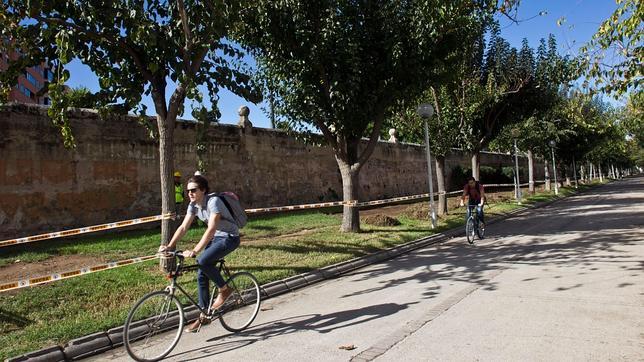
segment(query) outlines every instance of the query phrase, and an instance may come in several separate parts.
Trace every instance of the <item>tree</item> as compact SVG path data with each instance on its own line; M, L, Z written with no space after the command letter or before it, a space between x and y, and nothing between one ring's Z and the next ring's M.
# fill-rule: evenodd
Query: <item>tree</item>
M428 122L430 148L435 159L437 184L439 196L437 213L441 215L447 213L447 202L445 182L445 159L450 150L458 145L460 129L464 124L468 124L472 121L476 108L465 104L472 66L480 58L485 45L483 40L485 24L480 22L478 29L473 28L462 41L460 47L449 54L443 66L436 70L436 75L431 81L431 86L417 100L407 104L401 104L400 109L387 119L387 124L396 128L403 140L424 144L424 123L417 114L417 106L422 103L429 103L433 105L436 114Z
M644 48L641 44L644 40L644 28L641 24L644 20L644 2L637 0L615 0L618 6L611 16L602 23L590 41L580 49L581 55L580 64L587 76L594 79L593 87L598 91L620 97L630 91L639 91L644 74L643 70Z
M392 107L404 100L414 100L426 89L433 70L459 43L470 27L488 18L496 9L497 1L479 1L474 3L464 0L446 2L437 0L418 2L384 1L354 1L336 0L275 2L270 0L259 0L244 10L244 23L240 24L238 39L251 48L264 75L276 89L276 111L291 129L321 132L326 143L332 147L342 177L344 201L357 201L359 196L359 172L371 155L379 138L384 120ZM342 231L357 232L360 226L357 206L347 204L344 208ZM364 136L368 140L362 144Z
M518 120L523 109L521 104L526 97L529 82L533 82L532 69L522 69L519 60L519 52L500 36L500 31L497 24L492 24L485 54L479 54L477 61L473 63L468 73L470 78L467 82L467 87L463 91L464 107L471 107L476 110L470 113L473 117L461 126L461 140L464 148L472 153L472 176L479 180L479 170L480 166L479 153L490 144L505 125Z
M68 106L76 108L84 108L93 109L97 107L97 103L93 94L88 88L84 87L68 89L66 96L69 102Z
M427 121L428 125L430 149L435 160L438 197L437 213L440 215L448 213L445 182L445 158L448 153L458 142L458 110L454 108L446 86L441 86L438 91L432 86L415 101L408 105L401 105L400 110L387 117L386 124L396 129L401 139L421 144L425 144L424 125L424 120L418 116L416 110L420 103L429 103L433 105L436 114Z
M30 63L36 64L47 57L56 63L56 83L50 85L49 93L53 100L49 113L62 132L68 146L73 147L73 138L66 115L67 104L63 93L64 83L70 76L64 65L76 57L91 68L98 77L101 89L96 96L102 106L120 104L122 110L138 109L139 113L145 114L145 107L140 104L143 94L152 96L155 108L159 143L162 213L173 213L174 203L172 174L174 169L173 134L177 117L183 113L185 100L190 99L200 104L203 98L198 86L205 87L215 109L219 87L225 87L248 99L257 100L248 75L231 65L231 59L241 59L242 53L227 40L230 24L235 24L242 5L240 1L212 1L180 0L167 2L159 0L102 0L83 2L70 0L50 1L28 1L6 0L0 7L0 21L3 26L2 35L12 39L25 56L11 69L15 71ZM168 243L171 234L169 219L162 222L162 243ZM3 84L13 84L16 74L9 72L2 77ZM168 99L166 91L172 92Z
M519 59L524 78L533 77L532 81L528 82L523 91L524 96L517 105L520 109L515 113L518 122L514 122L505 126L491 146L492 149L507 151L513 149L513 141L512 130L518 130L517 146L521 150L526 151L528 159L529 192L534 192L534 156L538 155L546 159L549 158L550 150L548 144L550 140L557 140L573 132L568 126L569 122L560 112L567 97L562 93L574 76L572 65L569 59L558 54L556 40L552 34L548 40L541 38L535 59L526 39L524 39Z

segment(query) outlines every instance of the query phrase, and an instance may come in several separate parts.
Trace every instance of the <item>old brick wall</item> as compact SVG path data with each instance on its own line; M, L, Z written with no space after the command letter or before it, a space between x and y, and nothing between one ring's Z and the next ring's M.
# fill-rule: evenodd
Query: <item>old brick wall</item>
M70 121L78 145L74 150L64 149L59 133L48 118L45 109L38 106L14 105L0 109L0 239L121 220L160 213L158 157L157 143L147 136L147 130L133 118L118 117L101 121L94 112L75 110ZM342 191L340 174L332 153L328 148L304 144L283 132L259 128L245 129L229 125L217 125L209 131L210 142L207 154L208 168L207 176L212 190L233 190L240 194L246 207L276 206L341 199ZM380 143L361 174L361 201L427 192L425 150L418 145ZM195 130L191 122L179 122L175 134L175 168L187 176L196 169ZM482 165L513 165L510 155L482 154ZM447 158L446 172L450 172L455 164L469 165L469 157L456 151ZM519 160L525 168L526 160Z

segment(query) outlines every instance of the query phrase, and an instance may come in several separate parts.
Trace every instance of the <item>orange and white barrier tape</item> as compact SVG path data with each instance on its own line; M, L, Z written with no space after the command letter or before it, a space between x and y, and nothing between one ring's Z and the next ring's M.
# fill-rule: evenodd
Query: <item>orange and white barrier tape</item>
M306 204L276 207L261 208L247 209L244 211L248 214L266 213L299 210L312 209L332 207L339 206L350 205L354 205L358 203L355 201L339 201L335 202L318 203L310 204Z
M157 258L157 254L106 263L63 272L0 284L0 292L7 291L39 285L70 278L138 263ZM10 245L37 241L105 230L173 218L175 213L153 216L94 226L34 236L25 238L9 240L0 242L0 247ZM425 198L429 198L429 193L416 195L399 197L364 202L344 201L265 208L247 209L248 214L286 211L321 208L348 205L354 205L359 207L385 204ZM491 184L483 187L511 187L515 184ZM435 193L435 195L442 194L450 195L461 194L461 190L449 192ZM520 185L527 186L528 182Z
M44 240L71 236L118 228L168 219L172 219L174 217L174 213L168 213L166 214L146 217L122 221L86 227L55 232L20 238L6 240L4 241L0 241L0 247L5 247L11 245L27 243Z
M0 241L0 247L31 242L77 235L118 228L168 219L172 219L175 215L174 213L168 213L166 214L146 217L116 222L86 227L26 237ZM386 204L418 199L429 198L429 193L362 202L355 201L343 201L319 203L275 207L246 209L247 214L269 213L311 209L315 209L342 206L356 206L360 207ZM483 186L488 188L493 187L511 187L515 184L489 184ZM458 191L434 193L435 196L440 195L457 195L463 191L457 190ZM529 186L528 182L520 185L523 186Z
M55 281L62 280L106 270L114 269L116 268L143 262L157 258L157 254L111 262L92 266L85 267L78 269L31 278L2 284L0 284L0 292L4 292L49 283Z

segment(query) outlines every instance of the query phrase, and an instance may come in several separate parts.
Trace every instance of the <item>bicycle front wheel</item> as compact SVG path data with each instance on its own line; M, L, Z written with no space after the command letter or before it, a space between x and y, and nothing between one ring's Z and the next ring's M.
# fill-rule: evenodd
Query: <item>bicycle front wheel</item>
M234 291L221 308L220 321L223 327L231 332L238 332L243 330L249 326L255 319L259 311L261 301L261 297L259 285L255 277L251 274L247 272L240 272L232 275L226 284Z
M476 233L475 228L474 221L472 217L468 217L466 224L466 234L467 240L469 244L473 244L475 239Z
M479 239L483 239L485 236L485 228L483 227L481 227L481 222L479 221L477 228L477 234L479 238Z
M174 295L167 291L157 291L148 294L136 303L128 315L123 329L123 338L126 349L130 357L137 361L158 361L167 356L177 344L182 334L184 319L182 305Z

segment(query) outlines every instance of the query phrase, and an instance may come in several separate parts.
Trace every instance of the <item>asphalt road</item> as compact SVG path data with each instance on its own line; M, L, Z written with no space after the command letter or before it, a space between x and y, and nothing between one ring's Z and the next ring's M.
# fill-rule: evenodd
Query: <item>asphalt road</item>
M461 360L644 360L644 177L607 184L585 194L569 198L488 226L487 238L470 247L462 237L420 250L287 295L267 300L253 326L241 334L231 335L216 322L206 327L198 334L185 334L167 360L174 361L244 360L249 361L339 361L360 360L394 361ZM129 359L121 347L92 358L97 361ZM354 350L339 349L353 344Z

